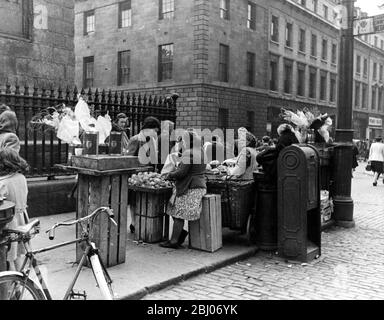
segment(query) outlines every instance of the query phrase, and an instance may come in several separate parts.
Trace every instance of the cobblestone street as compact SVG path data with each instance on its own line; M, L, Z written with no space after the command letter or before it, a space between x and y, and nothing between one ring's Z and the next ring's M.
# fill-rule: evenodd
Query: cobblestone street
M355 229L345 229L334 227L322 233L322 256L318 259L307 264L287 262L272 254L260 251L257 255L249 259L201 276L196 277L145 297L146 300L191 299L191 300L202 299L206 300L225 299L254 300L260 299L267 300L279 300L346 299L384 299L384 185L381 178L377 188L372 186L372 174L364 171L365 163L361 163L354 175L352 190L352 196L354 200L354 214L356 225Z

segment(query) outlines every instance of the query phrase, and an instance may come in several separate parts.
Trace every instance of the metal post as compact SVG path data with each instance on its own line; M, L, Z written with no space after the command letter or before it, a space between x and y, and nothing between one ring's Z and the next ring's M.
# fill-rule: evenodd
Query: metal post
M347 25L341 28L340 35L340 46L338 98L337 131L336 129L336 143L334 157L334 219L337 225L347 228L351 228L355 226L353 215L354 204L351 195L352 163L353 141L352 117L353 107L352 105L353 99L352 95L353 91L354 39L353 31L354 15L354 4L355 0L341 0L341 5L346 8L345 13L348 16L342 18L347 20Z

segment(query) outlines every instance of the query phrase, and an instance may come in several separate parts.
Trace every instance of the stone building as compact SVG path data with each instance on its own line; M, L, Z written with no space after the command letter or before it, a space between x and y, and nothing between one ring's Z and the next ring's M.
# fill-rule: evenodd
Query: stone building
M74 55L74 0L0 0L0 85L4 85L7 80L13 85L18 81L21 86L26 82L42 87L73 85L75 72L74 67L75 60Z
M94 1L76 1L75 23L76 83L80 86L139 90L156 94L174 91L180 94L178 102L178 125L183 127L198 126L211 128L247 126L258 135L265 134L265 125L267 98L267 49L268 11L262 2L228 1L186 0L173 1L169 0L123 1L110 0L106 1L96 0ZM251 14L247 20L249 9Z
M339 30L334 9L338 0L214 0L145 0L105 0L77 0L75 6L75 28L76 82L79 87L91 87L138 90L156 94L174 92L181 94L178 105L178 126L185 127L196 126L206 128L235 128L245 126L259 136L269 133L275 135L281 107L296 108L306 107L333 115L337 114L337 101L339 46ZM383 116L380 75L380 66L384 52L380 46L383 38L379 35L356 38L356 53L367 58L367 65L372 71L376 63L378 80L373 82L373 75L365 78L356 74L356 82L362 82L359 93L354 94L360 100L365 93L367 105L354 104L355 138L371 137L381 133L380 120ZM362 12L357 7L356 14L362 16Z

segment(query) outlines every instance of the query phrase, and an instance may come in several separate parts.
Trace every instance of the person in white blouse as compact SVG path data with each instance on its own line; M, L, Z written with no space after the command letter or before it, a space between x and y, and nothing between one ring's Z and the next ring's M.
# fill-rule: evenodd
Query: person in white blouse
M374 179L373 186L377 186L377 182L381 174L383 174L384 170L384 145L382 141L382 137L377 137L379 138L376 138L374 143L371 145L369 153L369 161L371 165L372 170L374 173ZM384 184L384 180L383 178L383 182Z

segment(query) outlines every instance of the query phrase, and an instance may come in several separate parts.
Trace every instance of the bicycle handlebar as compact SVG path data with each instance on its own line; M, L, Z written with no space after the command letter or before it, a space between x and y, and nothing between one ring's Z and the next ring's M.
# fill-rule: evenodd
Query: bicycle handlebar
M117 226L117 225L116 221L112 218L114 218L113 210L108 207L101 207L97 209L94 212L87 216L83 217L79 219L68 222L63 222L57 223L45 232L50 234L49 235L49 239L54 241L55 235L55 229L61 226L70 226L82 223L84 221L85 221L96 218L97 215L103 212L107 213L108 217L115 226Z

